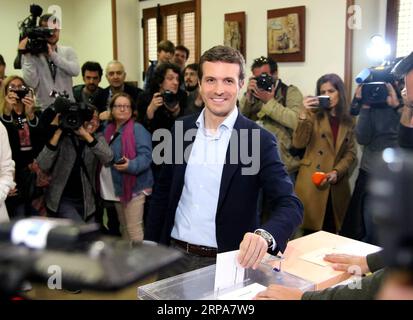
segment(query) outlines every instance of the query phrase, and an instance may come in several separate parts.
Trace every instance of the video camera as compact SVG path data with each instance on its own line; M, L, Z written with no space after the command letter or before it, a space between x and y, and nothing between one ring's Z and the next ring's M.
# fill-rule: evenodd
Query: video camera
M271 92L273 85L274 87L275 82L273 76L270 76L272 75L265 73L263 73L256 77L255 76L256 83L257 81L257 86L258 88L266 91Z
M84 103L76 103L69 100L67 93L58 93L54 91L50 95L56 98L52 106L53 112L60 114L60 121L59 126L64 130L73 131L79 129L84 123L84 122L92 120L94 112L94 108L90 104Z
M48 52L48 39L53 35L53 31L47 27L41 27L37 26L37 19L42 15L43 9L39 5L33 4L30 7L30 16L24 19L19 25L19 32L20 30L19 41L20 41L28 36L28 41L26 47L26 49L21 52L23 53L30 53L36 55Z
M381 65L376 67L366 68L361 71L355 78L356 83L362 85L362 94L361 103L368 105L373 106L386 103L388 95L389 95L386 83L394 84L396 79L391 71L395 65L400 59L396 59L390 62L386 62Z
M173 263L183 256L178 250L156 245L130 243L126 241L100 235L99 225L91 223L87 224L78 224L68 219L49 219L36 217L18 220L0 224L0 297L8 297L13 296L19 291L23 282L27 280L48 285L52 275L49 270L61 270L55 274L61 276L60 283L63 288L89 289L99 291L108 291L117 290L133 284L151 274Z

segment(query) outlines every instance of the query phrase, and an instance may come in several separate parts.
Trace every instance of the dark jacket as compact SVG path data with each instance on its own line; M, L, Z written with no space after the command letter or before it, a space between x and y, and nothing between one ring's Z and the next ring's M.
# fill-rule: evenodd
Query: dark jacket
M301 203L294 193L293 185L278 154L276 140L274 136L250 120L239 114L233 129L238 133L239 140L248 145L248 150L252 150L252 129L259 130L260 144L259 164L258 173L254 174L246 174L242 169L250 168L251 164L242 164L239 148L236 165L230 158L231 145L227 148L226 160L223 169L216 215L216 238L218 246L218 252L223 252L238 249L245 233L252 232L261 227L272 234L277 243L276 251L285 249L288 239L302 220L303 208ZM174 224L176 210L183 190L186 167L186 162L180 164L175 162L175 145L183 144L183 151L194 141L176 141L173 128L172 151L173 163L164 165L158 182L155 186L153 196L145 230L145 239L166 244L170 243L172 229ZM260 218L257 212L257 201L260 188L264 189L269 198L271 216L264 225L260 226ZM182 118L183 131L197 128L195 123L197 115Z
M97 108L99 113L106 111L107 111L109 103L110 90L110 86L109 86L98 93L93 101L93 105ZM137 104L139 97L142 92L142 89L136 87L125 83L124 86L124 92L130 95L134 101L135 104Z
M180 112L176 117L164 106L159 107L156 111L153 119L149 120L146 115L147 109L152 100L154 92L148 91L141 95L140 99L138 103L138 116L137 118L138 122L142 123L145 127L151 134L158 129L166 129L170 130L174 124L175 120L180 117L183 116L187 105L187 95L185 91L179 90L177 92L180 108Z
M413 149L413 128L407 127L403 125L400 125L398 139L398 141L400 145L400 147L404 148Z
M80 85L77 85L73 87L73 94L76 102L80 103L84 102L83 99L83 95L82 93L85 86L84 84ZM104 89L100 87L98 87L94 93L90 95L89 100L90 101L85 101L93 104L94 100L95 102L96 96Z

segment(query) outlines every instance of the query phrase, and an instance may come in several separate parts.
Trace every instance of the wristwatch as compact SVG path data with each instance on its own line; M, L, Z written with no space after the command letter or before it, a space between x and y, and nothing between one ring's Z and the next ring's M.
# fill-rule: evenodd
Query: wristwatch
M275 247L275 241L272 235L268 232L262 229L258 229L254 231L254 234L256 234L260 236L266 240L268 245L268 248L274 249Z

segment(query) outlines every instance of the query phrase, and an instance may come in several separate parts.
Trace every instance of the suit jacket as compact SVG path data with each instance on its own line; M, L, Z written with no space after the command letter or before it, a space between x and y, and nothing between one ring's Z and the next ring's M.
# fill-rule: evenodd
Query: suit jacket
M252 129L258 130L260 140L258 173L251 175L242 174L242 170L252 166L241 162L240 151L243 152L241 145L237 151L237 164L230 160L230 153L231 145L228 146L225 163L223 169L216 215L216 238L218 246L218 252L223 252L238 249L243 237L246 232L253 232L258 228L263 228L272 234L277 243L276 251L285 249L288 239L302 220L303 210L301 202L295 195L292 183L279 156L275 137L239 113L233 129L238 133L238 141L247 142L248 154L251 154L252 146ZM145 239L167 244L171 241L170 235L174 224L176 211L183 189L186 166L186 162L179 164L174 153L172 164L164 164L153 194L145 232ZM260 188L264 189L269 198L271 210L270 218L261 227L260 218L257 209L257 201ZM183 131L197 128L195 122L198 115L192 115L182 118ZM178 120L172 132L172 147L175 152L175 145L183 142L176 139L175 132ZM184 151L190 146L195 138L191 141L183 141Z
M110 93L110 86L102 90L94 97L92 102L96 108L97 108L99 113L106 111L107 111L108 105L108 100ZM132 98L136 106L139 97L142 92L142 89L133 86L126 83L124 83L124 92L130 95Z

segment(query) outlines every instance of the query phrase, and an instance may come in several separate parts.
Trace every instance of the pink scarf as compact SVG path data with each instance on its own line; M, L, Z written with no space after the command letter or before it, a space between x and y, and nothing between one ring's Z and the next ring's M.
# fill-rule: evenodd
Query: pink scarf
M130 118L123 126L123 132L121 132L121 151L123 156L130 160L135 159L137 155L135 143L134 126L134 121ZM125 204L129 202L132 198L132 190L136 183L136 176L125 172L121 172L122 176L123 183L123 191L120 197L120 201ZM109 143L116 130L116 125L112 122L108 124L108 125L105 131L105 138L108 144Z

